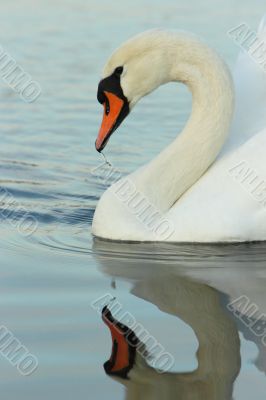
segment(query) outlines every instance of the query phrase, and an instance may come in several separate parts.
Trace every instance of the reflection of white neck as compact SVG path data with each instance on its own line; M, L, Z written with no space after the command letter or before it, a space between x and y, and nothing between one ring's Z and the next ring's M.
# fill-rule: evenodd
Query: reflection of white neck
M199 344L197 355L198 367L195 371L184 373L169 373L159 374L154 370L143 363L139 363L130 373L131 380L124 382L127 388L127 400L149 400L153 399L182 400L192 399L199 400L231 400L233 384L240 367L240 344L237 330L234 323L221 307L218 292L204 284L200 284L184 278L172 276L167 279L153 279L136 285L133 293L150 301L164 311L177 316L190 325L197 337Z
M165 44L165 48L169 48L168 58L171 65L167 81L180 81L187 85L192 93L193 99L191 116L182 133L163 151L143 169L135 172L131 177L140 191L146 194L149 199L162 213L169 209L188 188L192 186L214 161L220 150L227 136L232 115L233 107L233 91L231 78L226 66L218 56L208 47L192 37L181 35L173 38L174 44L168 39Z

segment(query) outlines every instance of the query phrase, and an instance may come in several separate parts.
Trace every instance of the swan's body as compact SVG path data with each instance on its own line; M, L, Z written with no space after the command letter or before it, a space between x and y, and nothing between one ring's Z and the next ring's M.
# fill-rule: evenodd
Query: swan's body
M266 163L265 159L266 139L266 74L246 55L241 55L234 74L236 89L236 110L232 126L230 128L234 107L234 86L228 69L217 54L192 36L181 33L172 33L161 31L152 31L139 36L128 42L115 52L105 67L104 76L108 77L117 65L125 65L126 69L121 78L121 86L131 108L142 97L162 84L171 81L180 81L188 85L193 97L193 103L191 116L183 132L162 152L152 161L123 180L111 186L103 195L97 207L93 222L93 234L107 239L141 241L205 242L234 242L266 240ZM158 220L151 222L154 210L158 211ZM162 229L153 229L157 222ZM216 160L225 142L226 144ZM149 216L149 205L152 210ZM230 135L226 143L229 131Z

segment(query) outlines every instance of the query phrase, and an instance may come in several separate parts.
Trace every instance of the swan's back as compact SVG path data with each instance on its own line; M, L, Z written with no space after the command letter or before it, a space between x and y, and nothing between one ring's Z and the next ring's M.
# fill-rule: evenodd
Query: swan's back
M259 25L257 35L258 41L256 41L249 54L246 50L241 50L237 59L233 72L236 94L236 107L229 143L234 147L243 143L257 133L266 128L266 50L266 13ZM248 36L250 31L248 27L239 40L239 43L243 42ZM260 65L259 59L264 60ZM252 43L251 38L249 42ZM260 45L257 49L255 48Z
M215 242L234 242L266 240L266 164L265 159L266 137L266 65L264 70L245 50L241 50L234 69L234 80L236 91L236 109L230 135L228 140L218 158L208 170L178 201L169 212L167 216L174 224L176 228L172 238L176 241ZM266 15L259 24L258 37L265 42L264 48L266 48Z

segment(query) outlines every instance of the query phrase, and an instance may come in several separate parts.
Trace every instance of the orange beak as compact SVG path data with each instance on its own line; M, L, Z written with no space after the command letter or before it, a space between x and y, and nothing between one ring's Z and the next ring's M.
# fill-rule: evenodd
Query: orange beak
M103 104L104 106L104 110L102 122L98 136L95 143L96 150L101 153L111 135L114 131L119 125L128 113L123 112L125 107L125 102L120 98L114 94L105 90L104 93L106 100Z

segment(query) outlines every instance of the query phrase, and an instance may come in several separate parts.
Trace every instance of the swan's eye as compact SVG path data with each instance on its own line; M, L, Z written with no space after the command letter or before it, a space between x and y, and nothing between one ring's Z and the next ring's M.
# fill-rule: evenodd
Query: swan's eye
M123 66L118 66L120 67L115 68L114 73L119 76L122 74L123 70Z

